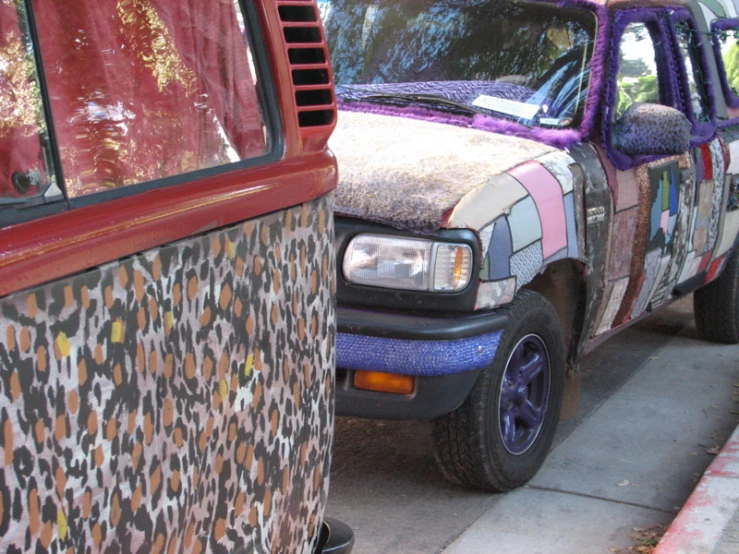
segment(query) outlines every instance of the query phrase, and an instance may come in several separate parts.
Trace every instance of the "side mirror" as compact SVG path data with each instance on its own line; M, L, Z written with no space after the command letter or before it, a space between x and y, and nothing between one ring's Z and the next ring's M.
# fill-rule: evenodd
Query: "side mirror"
M629 156L646 155L677 155L687 152L690 148L692 125L683 113L673 108L657 104L647 103L634 103L626 111L614 124L612 130L612 144L619 151Z

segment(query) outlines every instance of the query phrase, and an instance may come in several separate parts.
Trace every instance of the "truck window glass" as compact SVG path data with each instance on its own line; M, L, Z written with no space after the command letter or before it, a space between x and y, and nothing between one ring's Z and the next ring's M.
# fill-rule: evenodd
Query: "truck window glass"
M739 21L736 28L730 28L715 30L713 34L713 40L720 54L720 59L716 59L719 64L723 62L725 73L726 84L734 97L739 97Z
M656 53L653 40L648 28L644 23L637 22L629 24L623 33L620 45L620 56L619 71L617 77L618 104L613 119L619 119L631 105L638 102L655 103L660 103L656 57Z
M531 126L568 127L576 124L583 111L589 83L589 65L593 52L596 23L593 13L583 10L561 8L556 6L500 0L495 2L462 2L458 0L424 0L413 2L401 2L386 0L325 0L319 3L331 54L338 96L345 101L359 100L380 94L404 94L431 95L462 104L468 108Z
M247 34L238 0L212 2L204 0L79 0L73 10L65 0L33 0L67 194L71 198L231 163L267 154L269 140L257 92L257 76L253 67Z
M699 54L699 45L692 29L687 21L675 22L675 27L679 52L684 64L689 87L690 97L690 101L695 118L699 121L708 121L710 117L709 111L707 106L704 79L701 69Z
M48 135L42 107L39 83L29 34L24 3L11 0L0 0L0 205L6 203L22 203L24 198L30 198L45 191L60 196L59 188L48 188L55 180L48 153Z

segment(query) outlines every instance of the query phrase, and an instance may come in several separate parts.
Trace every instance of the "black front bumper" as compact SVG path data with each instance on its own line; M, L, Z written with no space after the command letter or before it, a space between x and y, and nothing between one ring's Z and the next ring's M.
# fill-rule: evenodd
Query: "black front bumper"
M465 400L475 383L482 368L490 364L497 348L497 342L508 323L507 316L497 312L449 317L410 315L340 307L338 312L336 415L388 419L409 419L430 420L454 410ZM413 394L405 395L365 391L354 387L354 373L357 369L411 375L415 378L415 388Z
M415 377L415 391L409 395L405 395L374 392L358 389L353 386L354 371L338 367L337 372L336 405L336 415L343 416L396 420L417 420L428 421L450 412L459 407L469 394L478 377L480 369L447 376L431 377Z

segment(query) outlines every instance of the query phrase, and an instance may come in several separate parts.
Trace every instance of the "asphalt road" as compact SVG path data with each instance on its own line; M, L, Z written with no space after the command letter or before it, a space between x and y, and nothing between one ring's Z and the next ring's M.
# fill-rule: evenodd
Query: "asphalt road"
M428 554L441 552L501 499L502 495L481 494L449 484L437 469L433 456L430 424L425 422L399 422L366 420L351 418L337 418L328 508L328 515L342 520L354 529L356 539L355 554L401 553L406 554ZM686 298L613 338L583 360L581 365L582 383L580 408L574 419L560 423L554 449L613 395L648 361L678 333L697 335L692 318L692 298ZM717 391L717 395L725 396L727 391Z

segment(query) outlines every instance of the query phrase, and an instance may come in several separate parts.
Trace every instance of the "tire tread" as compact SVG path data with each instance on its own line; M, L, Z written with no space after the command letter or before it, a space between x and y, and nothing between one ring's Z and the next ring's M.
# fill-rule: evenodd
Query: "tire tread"
M506 476L501 469L502 461L492 452L487 452L484 433L472 431L484 424L479 420L484 416L490 388L496 386L496 376L490 371L483 371L469 396L458 409L434 421L435 456L441 472L449 481L464 487L489 492L505 492L522 484ZM545 298L534 292L525 290L518 293L514 301L500 310L508 316L510 321L519 321L523 316L531 311L544 308L559 327L559 319L553 307ZM550 398L550 409L556 412L557 420L561 402L561 398ZM559 347L563 356L564 348L561 330L558 326Z
M732 344L739 343L739 252L734 252L720 276L712 282L697 290L694 294L694 313L697 327L701 335L706 339L713 342Z

